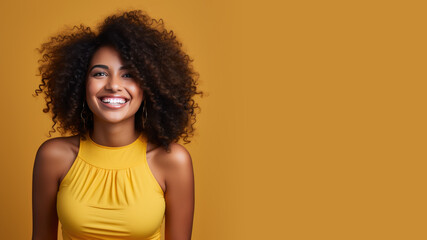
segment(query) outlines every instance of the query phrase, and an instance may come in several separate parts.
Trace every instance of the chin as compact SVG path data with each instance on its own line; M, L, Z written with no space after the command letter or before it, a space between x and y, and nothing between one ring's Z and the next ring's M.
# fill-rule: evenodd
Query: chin
M134 117L126 117L128 118L122 117L115 117L107 116L104 116L100 117L95 117L98 119L102 122L111 123L120 123L128 121L134 121Z

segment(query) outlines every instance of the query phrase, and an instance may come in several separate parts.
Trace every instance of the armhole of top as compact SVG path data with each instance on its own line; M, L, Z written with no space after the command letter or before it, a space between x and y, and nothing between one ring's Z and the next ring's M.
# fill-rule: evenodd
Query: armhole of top
M63 184L65 181L65 180L69 178L68 176L70 175L71 170L75 167L77 159L80 157L82 149L82 139L80 135L79 137L79 141L78 152L75 159L73 161L70 167L60 183L59 184L58 190L59 189L60 189Z
M160 185L160 184L154 175L148 163L147 157L148 141L145 139L144 143L145 145L144 164L147 172L148 172L149 178L151 178L152 183L155 185L154 187L156 191L157 191L164 196L165 193Z
M156 178L155 177L151 170L147 161L147 159L145 159L145 163L146 169L148 173L149 174L152 181L152 183L156 186L154 186L157 191L163 195L165 194L165 193L160 185L160 184Z

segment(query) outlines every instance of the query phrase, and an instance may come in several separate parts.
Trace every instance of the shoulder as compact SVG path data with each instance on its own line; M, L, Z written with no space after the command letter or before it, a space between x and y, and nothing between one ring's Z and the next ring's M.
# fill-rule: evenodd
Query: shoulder
M165 171L170 170L177 169L190 166L192 165L192 161L191 156L187 149L183 146L181 144L175 143L171 143L169 146L169 151L167 151L163 148L159 147L155 150L155 156L156 162L157 162L162 165Z
M192 159L187 149L183 146L177 143L171 143L169 146L169 151L167 151L161 147L157 147L152 150L149 154L153 164L158 171L160 175L162 180L166 186L171 186L174 184L178 184L186 179L191 179L194 177L193 170Z
M42 167L53 168L57 169L58 173L60 174L68 164L68 163L74 159L77 154L79 146L79 136L75 136L67 137L60 137L49 139L42 143L38 149L36 156L35 163L37 165L41 165Z
M60 137L49 139L42 143L39 148L37 152L37 155L39 155L52 159L65 156L63 155L66 154L70 154L74 152L78 151L79 143L79 138L76 134L76 136L66 137Z

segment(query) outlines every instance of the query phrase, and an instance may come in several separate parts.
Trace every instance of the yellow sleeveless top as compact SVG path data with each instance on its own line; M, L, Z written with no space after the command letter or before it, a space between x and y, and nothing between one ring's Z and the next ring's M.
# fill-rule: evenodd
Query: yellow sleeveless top
M86 140L80 139L80 144L78 154L70 169L65 176L60 184L57 196L57 214L62 226L63 240L102 239L108 240L117 239L148 240L160 240L160 226L164 219L165 201L162 189L150 171L146 158L147 141L142 135L131 144L119 147L110 147L97 144L86 134Z

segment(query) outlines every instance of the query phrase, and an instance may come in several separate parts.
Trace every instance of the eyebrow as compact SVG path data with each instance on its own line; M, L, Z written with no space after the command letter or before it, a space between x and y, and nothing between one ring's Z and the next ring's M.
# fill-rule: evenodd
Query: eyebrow
M89 72L93 69L97 67L105 69L107 69L108 71L109 67L105 65L96 65L92 66L89 70ZM130 68L126 66L122 66L119 68L120 70L124 69L128 69Z

